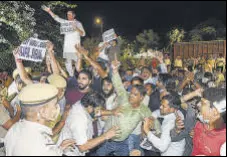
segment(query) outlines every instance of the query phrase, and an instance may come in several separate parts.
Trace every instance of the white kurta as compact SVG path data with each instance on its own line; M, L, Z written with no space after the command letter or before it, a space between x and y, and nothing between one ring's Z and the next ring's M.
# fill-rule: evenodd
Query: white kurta
M185 143L186 145L185 139L175 142L171 142L171 137L170 133L173 128L174 130L175 125L176 115L173 113L163 116L160 114L160 110L157 110L151 114L155 118L161 117L165 119L164 120L162 123L161 130L162 133L160 138L156 136L151 132L148 133L148 139L154 146L155 147L161 151L161 156L182 156L184 152L185 148ZM184 117L182 113L178 110L177 112L180 117L184 120Z
M64 40L63 57L64 58L68 59L69 60L73 60L77 61L77 58L75 54L76 51L75 46L76 44L80 44L81 41L80 34L78 31L73 31L75 32L70 32L66 34L65 33ZM83 38L85 36L85 32L83 26L80 21L75 20L77 26L82 32L83 30L83 36L82 34ZM70 22L70 21L60 18L57 16L56 17L55 15L54 20L60 23L65 23Z
M76 145L77 145L74 149L68 149L64 151L64 154L68 156L85 156L86 153L84 152L80 152L79 148L77 146L80 146L85 144L90 140L92 139L93 135L93 131L92 118L81 104L79 100L77 103L73 105L71 110L70 111L66 121L65 125L62 130L59 138L57 144L58 146L63 141L67 139L73 139L76 141Z

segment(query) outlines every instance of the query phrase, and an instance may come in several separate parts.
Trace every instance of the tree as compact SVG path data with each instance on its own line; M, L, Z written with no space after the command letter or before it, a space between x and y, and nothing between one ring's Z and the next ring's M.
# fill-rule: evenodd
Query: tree
M193 28L189 33L189 41L201 41L218 40L222 40L226 39L226 28L224 24L219 20L213 19L209 19L203 22L202 22Z
M185 36L185 32L184 29L175 28L171 30L167 33L167 34L168 46L162 50L165 52L172 52L172 50L174 43L178 42L182 42Z
M169 41L169 45L171 45L171 47L174 43L178 42L182 42L185 36L185 32L182 28L181 30L177 28L174 29L168 32L167 36L168 36Z
M141 48L143 48L146 52L149 48L153 48L154 49L158 47L159 46L159 42L160 38L158 34L151 29L149 30L144 30L143 32L136 36L136 41L140 44Z
M86 37L82 44L85 48L86 49L91 53L93 53L95 48L98 47L99 43L100 43L100 39L99 38L91 37L92 38L87 37L87 39Z
M34 17L34 12L36 11L32 8L28 4L23 1L0 1L0 59L0 68L4 70L7 69L11 69L15 66L14 63L13 57L11 53L14 47L21 45L20 44L20 43L28 38L33 34L34 30L34 26L36 25L36 21Z

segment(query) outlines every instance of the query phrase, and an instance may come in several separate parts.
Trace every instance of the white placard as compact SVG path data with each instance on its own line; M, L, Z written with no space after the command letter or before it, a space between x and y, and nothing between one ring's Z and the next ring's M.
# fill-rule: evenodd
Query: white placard
M115 39L116 39L116 35L114 29L110 29L110 30L105 31L102 36L103 37L103 41L105 42L109 42Z
M75 32L75 26L78 24L74 21L68 21L70 22L61 23L60 32L62 34L66 34L71 32Z
M19 59L31 61L36 62L42 62L45 57L46 51L46 47L47 41L45 40L40 40L36 38L29 38L29 39L23 42L20 46L18 55L19 55L18 57Z

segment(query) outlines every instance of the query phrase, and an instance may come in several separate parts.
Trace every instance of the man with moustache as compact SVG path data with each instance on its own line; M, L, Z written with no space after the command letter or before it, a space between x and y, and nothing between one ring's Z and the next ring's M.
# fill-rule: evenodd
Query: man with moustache
M92 83L92 75L89 71L85 70L82 70L79 74L77 80L77 85L78 83L77 87L72 87L67 89L66 94L66 104L70 104L71 106L83 98L83 96L91 90L91 87L90 87Z

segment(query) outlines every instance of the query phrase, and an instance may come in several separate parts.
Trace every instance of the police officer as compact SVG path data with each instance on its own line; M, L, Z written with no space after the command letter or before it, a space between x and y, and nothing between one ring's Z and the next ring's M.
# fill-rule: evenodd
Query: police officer
M4 142L6 150L6 155L9 156L60 156L63 154L63 150L75 144L75 141L71 140L67 140L63 141L61 145L58 147L55 145L50 136L52 135L52 129L48 127L49 122L55 121L60 112L60 108L57 103L58 101L57 97L58 91L54 86L47 84L31 84L24 87L18 96L22 110L22 114L24 115L24 119L15 124L8 132L5 138Z

